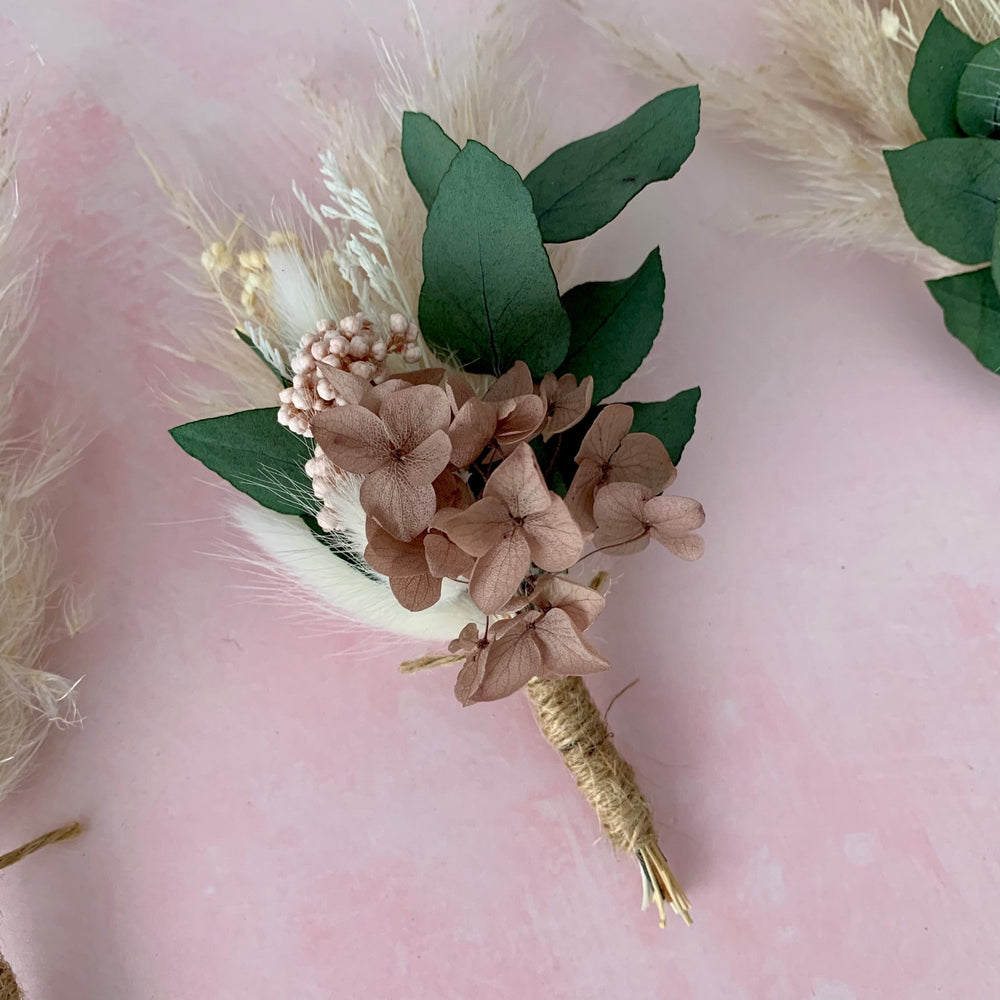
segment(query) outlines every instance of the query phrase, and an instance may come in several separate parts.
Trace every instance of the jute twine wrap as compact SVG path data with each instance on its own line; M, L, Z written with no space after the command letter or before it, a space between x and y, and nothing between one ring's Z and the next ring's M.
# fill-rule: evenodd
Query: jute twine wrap
M604 720L581 677L570 677L550 680L532 679L526 690L541 731L572 773L582 794L594 809L609 840L617 850L635 854L642 872L645 892L658 906L662 927L665 919L665 902L687 923L691 923L688 900L672 874L658 845L651 809L636 782L633 769L617 750Z
M82 829L79 823L73 822L42 835L10 852L0 856L0 870L7 868L33 853L47 846L76 837L80 834ZM23 1000L24 995L10 966L0 954L0 1000Z

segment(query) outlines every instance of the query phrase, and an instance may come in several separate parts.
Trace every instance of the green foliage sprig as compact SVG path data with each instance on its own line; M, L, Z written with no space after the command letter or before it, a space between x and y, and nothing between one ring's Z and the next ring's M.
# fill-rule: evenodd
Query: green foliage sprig
M932 19L917 52L908 90L909 107L927 140L900 150L886 151L885 158L907 222L918 239L962 265L983 265L977 269L927 282L930 290L943 310L946 328L992 372L1000 372L1000 224L997 207L1000 202L1000 68L1000 40L982 45L959 29L938 11Z

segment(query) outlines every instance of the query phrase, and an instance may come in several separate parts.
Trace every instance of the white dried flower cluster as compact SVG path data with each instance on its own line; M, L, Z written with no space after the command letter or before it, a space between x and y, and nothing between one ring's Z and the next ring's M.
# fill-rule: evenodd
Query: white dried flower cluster
M292 386L281 390L278 421L300 436L312 437L310 426L314 414L328 406L341 403L334 388L324 376L319 363L353 374L379 384L389 375L386 363L390 355L399 355L405 363L412 364L420 360L419 329L401 313L390 316L388 337L378 332L367 318L359 313L334 322L329 320L318 321L315 332L301 337L298 351L291 360Z

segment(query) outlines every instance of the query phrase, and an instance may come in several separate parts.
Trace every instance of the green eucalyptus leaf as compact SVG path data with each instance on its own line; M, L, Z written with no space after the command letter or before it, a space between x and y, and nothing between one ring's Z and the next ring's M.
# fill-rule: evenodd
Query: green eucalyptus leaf
M407 111L403 113L401 145L401 151L407 173L428 211L435 198L441 181L459 150L459 146L451 139L435 121L426 114Z
M639 367L651 348L662 324L665 283L659 249L654 249L635 273L622 280L581 284L569 290L561 299L571 322L569 353L558 373L573 373L579 380L590 374L594 379L594 401L598 402L615 392Z
M519 360L524 361L536 377L557 369L567 354L571 325L559 298L557 284L533 213L531 197L516 171L481 144L470 141L455 157L441 184L428 216L423 242L424 280L419 301L419 323L425 339L440 355L451 355L470 371L502 373Z
M303 499L312 497L312 485L303 467L313 453L307 441L277 424L277 407L250 410L192 422L172 428L170 434L181 448L238 489L264 506L282 514L302 515L307 506Z
M908 88L908 100L911 111L923 133L929 139L962 136L956 113L956 101L963 72L982 46L954 25L938 10L932 19L918 48Z
M949 257L964 264L979 264L991 259L997 202L1000 198L1000 143L980 138L944 138L925 141L906 148L885 153L885 158L907 222L917 238Z
M945 324L950 333L969 348L980 363L994 373L1000 372L1000 297L988 267L927 282L929 290L944 311Z
M665 401L653 402L627 403L633 408L634 416L631 432L646 432L654 435L663 443L675 465L679 463L685 447L693 435L695 428L697 407L701 396L700 386L679 393Z
M284 387L290 387L292 383L279 369L274 366L246 333L238 329L235 331L238 338L251 349L281 384Z
M958 125L966 134L995 139L1000 137L1000 39L980 48L965 68L960 78L955 108Z
M580 239L593 233L615 218L630 200L649 183L670 178L676 173L693 150L700 120L700 100L698 88L694 86L673 90L660 95L641 107L627 119L607 130L571 143L553 153L527 176L525 183L531 193L544 242L557 243Z

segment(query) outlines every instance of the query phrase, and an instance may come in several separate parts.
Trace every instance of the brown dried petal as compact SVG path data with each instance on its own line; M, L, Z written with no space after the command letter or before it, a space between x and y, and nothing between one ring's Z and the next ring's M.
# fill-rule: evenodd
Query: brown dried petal
M475 696L476 701L488 701L500 699L516 692L541 670L542 656L538 644L534 641L533 630L528 627L541 616L538 611L527 611L517 616L491 644L486 659L484 676Z
M546 612L532 631L541 653L541 677L579 676L600 672L609 668L610 664L578 631L567 612L559 609L553 609Z
M469 593L474 603L486 614L493 614L499 611L518 590L530 568L531 556L529 545L521 530L515 529L510 535L502 539L484 555L478 559L469 579Z
M646 488L636 483L611 483L597 491L594 506L594 516L597 526L593 539L595 547L613 554L622 555L641 550L648 545L648 527L645 521L644 509L650 494Z
M483 397L487 402L499 402L533 394L534 390L534 385L530 370L523 361L517 361L512 368L500 376L486 392Z
M455 653L462 651L468 652L477 648L479 637L478 625L470 622L463 627L458 637L450 642L448 648L450 652Z
M611 470L608 477L608 482L633 482L648 487L653 494L659 493L673 482L677 475L676 470L665 447L659 439L652 435L644 432L626 435L611 461Z
M550 572L557 572L567 569L577 561L582 553L583 539L580 529L563 500L554 493L549 493L550 505L546 510L528 516L524 519L523 530L529 545L533 562L541 568Z
M452 443L451 464L463 469L475 461L493 438L497 428L497 415L495 407L473 396L463 404L455 416L448 433Z
M403 541L393 536L372 519L368 518L366 525L368 544L364 553L365 562L376 572L389 577L398 576L414 576L428 573L428 566L422 538L411 541Z
M502 501L492 497L485 497L464 511L445 510L439 511L433 520L433 527L443 532L464 551L475 557L483 556L498 544L511 527L509 513Z
M567 374L557 379L554 374L546 374L543 379L539 391L546 404L547 418L543 426L542 438L547 442L553 435L567 430L579 422L586 414L591 406L594 382L592 376L586 376L578 385L575 376Z
M401 381L411 386L426 385L440 386L446 373L445 368L425 368L412 371L391 374L385 381Z
M583 631L590 627L606 606L605 598L591 587L563 576L546 576L533 597L533 602L542 609L557 608L565 612L577 629Z
M454 690L457 699L465 708L477 700L477 695L485 675L487 655L487 649L471 653L467 658L457 677Z
M505 416L498 416L495 436L501 451L506 454L516 445L535 436L544 422L546 415L546 406L544 400L534 395L525 395L499 404L504 407L513 404L511 411Z
M565 503L582 530L586 532L592 532L596 525L593 514L595 491L602 478L602 466L591 460L587 459L581 462L566 494Z
M410 451L437 431L446 431L451 421L451 409L445 392L436 386L428 385L420 385L405 388L391 394L383 402L379 413L389 437L400 450Z
M415 576L405 577L396 576L390 577L390 587L399 604L406 609L413 612L425 610L435 604L440 599L442 584L440 579L427 574L423 574Z
M446 381L445 388L452 410L453 414L457 414L460 409L469 399L476 398L476 394L469 381L459 374L449 374Z
M447 466L451 455L451 442L446 432L442 430L436 430L401 458L399 463L405 471L406 478L413 486L421 486L433 484Z
M467 554L443 534L432 531L424 537L423 543L427 565L432 575L436 577L456 580L469 577L475 564L475 558Z
M623 404L611 404L603 407L582 441L576 460L578 464L588 459L600 465L610 462L612 457L624 439L632 424L634 416L632 408Z
M367 476L360 489L360 503L366 513L376 518L382 527L396 537L404 541L412 541L428 527L436 511L436 501L433 487L429 485L413 486L407 478L403 464L393 462Z
M348 472L365 475L373 472L385 465L389 458L391 445L381 420L367 409L357 404L326 408L319 412L312 422L312 429L316 442L333 465Z
M525 518L548 509L551 503L551 496L533 452L528 444L520 444L492 473L484 489L484 497L495 497L503 503L513 518Z

